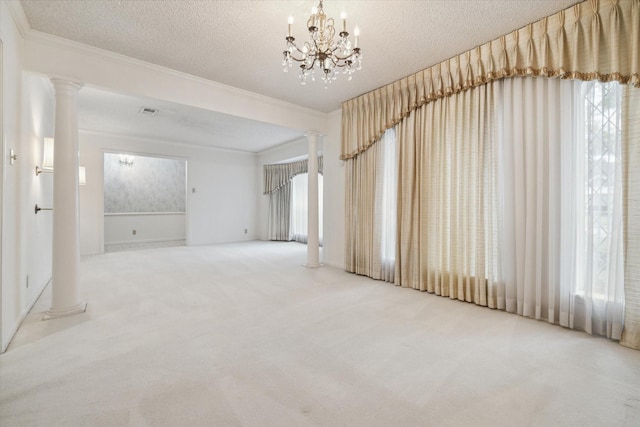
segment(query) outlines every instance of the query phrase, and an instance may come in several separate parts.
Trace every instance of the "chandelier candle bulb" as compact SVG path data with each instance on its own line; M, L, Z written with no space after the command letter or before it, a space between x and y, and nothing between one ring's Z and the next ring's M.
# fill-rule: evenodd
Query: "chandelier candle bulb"
M288 36L291 37L292 33L293 16L289 16L288 21Z
M346 12L342 12L341 16L343 27L343 32L346 33L346 16L347 18Z
M354 33L355 39L354 48L358 48L359 34L359 28L356 26L354 29Z

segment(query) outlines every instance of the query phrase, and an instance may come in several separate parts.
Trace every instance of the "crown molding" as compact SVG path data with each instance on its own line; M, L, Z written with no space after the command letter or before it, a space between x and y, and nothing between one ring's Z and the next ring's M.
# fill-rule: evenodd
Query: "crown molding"
M204 145L172 140L139 136L109 132L93 131L91 130L79 129L77 133L82 134L107 137L111 138L135 140L141 142L166 145L181 148L201 149L210 151L223 152L256 157L258 156L258 152L247 151ZM183 158L192 159L193 157L187 156ZM106 147L109 150L118 150Z
M327 113L305 107L275 98L270 97L246 90L182 72L103 49L91 46L29 28L29 30L24 37L26 41L62 48L77 52L90 57L103 59L138 68L146 72L188 80L197 84L210 87L214 89L228 92L232 94L252 99L256 101L287 109L305 113L320 119L327 119Z
M4 2L7 6L9 10L11 16L21 36L25 38L32 30L21 3L19 0L5 0Z
M306 149L307 139L308 138L305 137L301 138L297 138L277 145L263 150L256 153L261 156L264 155L269 154L288 147L300 144L303 144Z

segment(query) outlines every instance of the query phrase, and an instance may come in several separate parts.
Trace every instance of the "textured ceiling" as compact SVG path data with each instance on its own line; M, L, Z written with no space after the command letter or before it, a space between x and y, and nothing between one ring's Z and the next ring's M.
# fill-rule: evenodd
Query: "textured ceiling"
M361 29L360 44L363 50L363 69L355 74L351 83L340 77L326 90L321 81L300 86L296 73L282 73L281 61L288 16L294 16L294 35L299 40L305 39L303 25L316 1L304 0L285 1L141 0L21 0L30 24L34 29L222 83L325 112L339 108L341 102L406 76L574 4L576 0L485 0L357 1L325 0L325 12L338 20L342 11L347 11L349 30L356 24Z
M342 75L326 89L321 81L300 86L296 72L282 73L281 61L288 15L295 17L293 33L299 41L305 39L303 25L317 0L268 1L218 0L21 0L29 23L33 29L194 75L324 112L336 111L344 101L382 86L574 4L577 0L491 0L357 1L325 0L325 12L337 20L343 10L347 12L350 32L356 24L361 30L360 43L363 50L363 69L355 74L349 83ZM164 101L113 93L86 86L79 94L79 125L81 129L255 152L302 137L297 131ZM160 109L155 118L137 114L142 106Z
M153 139L161 141L173 141L205 146L252 152L259 152L277 145L303 137L303 133L282 127L201 109L160 100L120 94L85 86L78 94L78 123L79 129ZM157 109L157 114L153 116L138 113L143 107Z

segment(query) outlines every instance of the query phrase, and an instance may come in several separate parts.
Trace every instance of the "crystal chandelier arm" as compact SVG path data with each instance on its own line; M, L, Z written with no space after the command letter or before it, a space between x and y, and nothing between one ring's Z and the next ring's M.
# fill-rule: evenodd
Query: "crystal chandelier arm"
M323 0L319 0L318 6L313 8L307 23L309 38L302 47L297 46L291 31L292 17L289 21L288 36L286 37L287 49L284 53L283 67L285 72L292 66L293 60L299 63L301 83L304 85L308 77L315 81L314 75L319 71L326 87L331 81L336 79L336 71L344 68L343 74L348 75L349 81L354 72L361 69L362 56L358 47L358 38L359 32L356 26L354 30L355 42L353 47L346 28L346 13L342 17L342 29L339 33L339 40L334 39L338 33L335 27L335 20L324 13Z

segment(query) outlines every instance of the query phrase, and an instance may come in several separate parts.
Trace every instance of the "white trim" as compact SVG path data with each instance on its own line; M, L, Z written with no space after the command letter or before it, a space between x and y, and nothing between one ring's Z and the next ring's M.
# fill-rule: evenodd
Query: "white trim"
M122 245L131 246L144 245L148 244L165 243L170 243L183 242L186 247L186 239L183 238L173 239L160 238L158 239L129 240L121 241L105 242L104 246L106 251L106 247L117 246L124 246Z
M10 331L8 340L6 341L6 345L3 341L2 346L0 353L4 353L8 348L15 335L28 315L31 311L36 303L39 299L46 288L51 282L53 278L49 278L35 295L32 301L22 310L20 315L15 323L12 331Z
M185 215L187 214L186 210L185 212L133 212L113 213L109 213L105 212L103 216L131 216L154 215Z
M184 147L233 153L238 154L242 154L252 156L256 156L260 153L241 150L202 145L184 142L154 138L135 136L124 134L86 130L79 129L79 134L93 135L133 140L150 143L170 145L171 146ZM178 156L164 155L153 153L134 152L125 150L118 150L111 148L104 148L103 151L116 154L120 153L151 157L159 157L188 160L193 159L190 157L182 157Z
M189 162L187 161L191 159L189 157L175 156L171 155L157 154L153 152L145 152L126 150L118 150L107 147L102 149L103 157L104 161L104 154L122 154L141 157L157 158L164 159L175 160ZM150 139L143 142L154 142Z
M21 3L21 1L17 0L6 0L5 2L7 5L11 16L22 38L25 38L32 30Z

